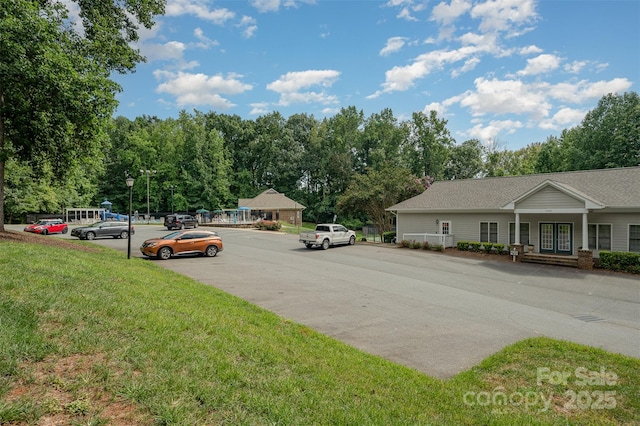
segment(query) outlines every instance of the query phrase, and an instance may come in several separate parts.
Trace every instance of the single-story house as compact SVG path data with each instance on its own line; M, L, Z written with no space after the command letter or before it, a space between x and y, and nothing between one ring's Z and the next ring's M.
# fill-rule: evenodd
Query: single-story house
M289 198L273 189L268 189L257 196L249 199L238 199L238 205L239 209L250 208L252 217L257 219L281 221L285 221L295 225L302 225L302 211L307 207Z
M578 255L579 251L590 250L593 257L597 257L600 250L640 252L640 167L621 168L475 179L437 181L421 194L386 209L396 214L397 239L436 241L448 247L455 246L458 241L491 242L495 243L531 245L534 253Z

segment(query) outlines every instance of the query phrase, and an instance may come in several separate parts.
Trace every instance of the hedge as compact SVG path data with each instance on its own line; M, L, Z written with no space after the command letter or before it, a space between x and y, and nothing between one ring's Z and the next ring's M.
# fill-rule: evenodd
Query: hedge
M601 268L617 271L622 271L636 274L640 274L640 253L620 252L600 251L599 256L599 264Z

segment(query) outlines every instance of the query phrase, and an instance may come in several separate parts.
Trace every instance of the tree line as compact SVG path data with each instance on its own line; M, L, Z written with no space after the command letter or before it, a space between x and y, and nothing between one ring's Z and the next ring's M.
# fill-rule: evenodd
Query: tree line
M333 116L319 120L308 114L296 114L286 118L276 111L253 120L214 112L181 112L178 118L137 117L133 121L122 116L112 119L100 146L69 170L64 180L55 180L52 166L40 165L36 171L29 161L8 160L6 166L5 213L9 219L22 219L27 212L60 212L64 207L98 206L105 198L112 202L115 210L126 211L129 198L124 178L129 174L135 179L133 208L146 213L148 177L150 212L211 210L237 207L237 198L250 198L270 187L305 205L304 220L325 221L338 214L344 219L374 220L370 205L392 204L425 189L432 180L457 179L632 166L640 165L640 102L637 92L628 92L621 95L609 94L600 99L596 108L588 112L580 125L517 150L500 149L499 143L485 145L475 138L457 144L447 128L447 122L434 111L413 113L411 119L400 122L389 108L367 117L354 106L346 107ZM141 169L155 172L141 174Z

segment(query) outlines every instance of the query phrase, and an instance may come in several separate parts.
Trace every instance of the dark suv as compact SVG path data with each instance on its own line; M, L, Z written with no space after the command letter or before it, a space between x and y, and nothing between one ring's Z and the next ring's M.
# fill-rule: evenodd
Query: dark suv
M198 228L198 223L196 218L190 215L173 214L165 216L164 225L168 230L190 228Z

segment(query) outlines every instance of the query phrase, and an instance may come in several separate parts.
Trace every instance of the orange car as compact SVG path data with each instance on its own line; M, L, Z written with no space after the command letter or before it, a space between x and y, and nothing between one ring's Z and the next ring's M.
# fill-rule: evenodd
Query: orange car
M197 229L176 231L159 238L148 239L141 245L140 250L144 256L153 257L163 260L167 260L173 256L198 254L210 257L215 257L217 253L223 250L223 246L222 239L218 236L217 232Z

